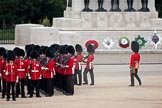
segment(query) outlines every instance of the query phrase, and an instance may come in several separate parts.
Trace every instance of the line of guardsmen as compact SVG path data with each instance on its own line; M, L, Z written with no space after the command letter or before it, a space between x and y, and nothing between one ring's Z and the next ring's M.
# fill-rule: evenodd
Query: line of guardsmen
M87 75L88 72L90 72L91 80L91 85L94 85L93 63L94 57L93 52L94 54L94 49L93 45L90 44L87 48L87 50L89 54L88 56L84 58L82 54L83 49L81 45L77 44L74 50L74 47L70 45L62 45L54 44L49 47L31 44L25 46L25 51L22 49L17 47L12 50L6 50L5 48L1 47L0 48L0 92L2 92L2 99L3 97L4 99L6 95L6 100L9 101L10 99L10 91L12 91L11 96L12 94L12 100L16 102L16 99L20 94L22 98L27 98L25 91L25 85L27 88L27 93L29 98L32 98L34 93L34 89L36 92L36 97L41 97L40 92L44 94L45 96L49 97L54 95L54 88L57 90L61 91L65 95L73 95L74 93L74 84L81 85L82 85L82 70L81 62L87 63L84 72L83 71L84 76L84 82L83 84L88 84ZM74 72L73 70L73 66L75 62ZM79 81L77 81L77 76L78 74ZM76 53L75 55L75 51L76 49Z

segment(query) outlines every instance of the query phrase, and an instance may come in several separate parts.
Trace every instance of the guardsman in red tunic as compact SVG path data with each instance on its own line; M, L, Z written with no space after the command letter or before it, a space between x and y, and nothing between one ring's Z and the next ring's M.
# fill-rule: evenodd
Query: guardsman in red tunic
M14 62L15 58L15 54L14 51L9 50L7 53L7 62L5 66L5 70L4 68L5 72L7 85L7 101L9 101L10 97L10 88L12 88L12 97L13 101L16 101L15 92L15 85L17 81L18 83L18 77L17 66Z
M140 77L138 75L138 71L140 59L140 54L138 53L139 49L139 43L135 41L132 41L131 45L131 49L133 52L130 59L130 69L131 83L129 86L134 86L134 77L138 80L140 87L142 83Z
M17 64L17 68L19 79L19 81L16 85L16 97L19 97L19 91L21 85L21 96L22 98L26 98L25 93L24 87L25 85L27 70L27 64L25 60L24 59L25 53L23 49L19 49L18 54L17 53L18 59L14 62Z
M54 54L52 48L47 48L46 52L45 53L47 59L45 64L47 64L42 67L43 72L43 76L45 85L45 92L48 94L45 96L52 96L54 93L54 86L53 88L54 83L53 85L54 81L53 83L54 80L53 80L55 73L54 67L55 63L54 58L53 60Z
M26 45L25 48L26 55L25 59L26 65L27 63L26 77L27 90L27 94L30 94L30 78L29 80L30 73L29 75L30 71L29 73L30 69L30 67L31 59L30 54L33 49L33 45Z
M95 49L94 51L94 46L90 44L89 46L88 44L87 51L89 54L86 58L88 60L85 61L84 59L83 62L87 64L86 65L85 69L83 73L84 77L84 83L82 84L87 85L88 83L87 74L89 71L91 79L91 84L89 85L94 85L94 75L93 70L94 68L93 63L94 57L94 53Z
M75 59L75 63L74 74L74 84L79 85L80 85L82 84L82 67L81 63L83 59L82 50L83 52L82 46L78 44L77 43L75 47L76 53L76 55L74 61ZM79 83L79 84L78 83L77 77L78 75Z
M15 47L13 50L16 55L14 62L17 63L18 58L18 54L20 49L19 47ZM18 84L19 82L16 84L16 98L17 98L20 93L20 86L17 86L18 85L20 84ZM17 65L17 64L16 63L16 65Z
M6 94L6 76L4 72L4 67L6 63L6 59L5 56L6 56L6 51L5 48L2 47L0 48L0 91L2 90L2 98L5 98L5 94ZM1 86L1 80L2 80L2 86ZM1 88L2 87L2 88Z
M40 64L41 62L41 64L43 68L46 64L47 59L46 58L45 52L48 47L46 46L41 46L39 50L39 55L40 53L39 60ZM45 89L45 84L43 76L42 79L40 81L40 89L43 94L44 92L42 91L45 91L46 87ZM42 70L42 74L43 72L45 70Z
M4 57L5 49L6 48L0 47L0 93L2 90L1 80L2 78L3 68L4 64L3 66L4 61Z
M33 97L34 89L35 87L36 91L36 97L41 97L39 92L40 80L42 76L41 65L39 61L37 61L37 60L39 56L39 55L38 51L34 50L33 50L30 55L30 56L32 60L30 64L29 72L30 86L30 94L29 98L32 98Z
M67 47L67 56L66 61L65 59L63 66L62 64L62 68L64 68L63 75L64 73L64 85L63 83L64 87L64 91L65 89L64 94L68 96L70 95L73 95L74 93L74 83L73 70L72 70L74 63L74 56L73 58L75 51L74 47L70 45L70 46Z

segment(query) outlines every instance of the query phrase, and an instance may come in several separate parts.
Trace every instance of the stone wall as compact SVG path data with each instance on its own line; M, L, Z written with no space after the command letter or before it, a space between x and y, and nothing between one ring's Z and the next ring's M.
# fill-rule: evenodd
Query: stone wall
M35 24L18 24L17 26L16 24L15 33L15 45L20 45L18 46L29 44L31 42L31 38L30 34L31 34L30 28L35 27L43 27L43 25Z

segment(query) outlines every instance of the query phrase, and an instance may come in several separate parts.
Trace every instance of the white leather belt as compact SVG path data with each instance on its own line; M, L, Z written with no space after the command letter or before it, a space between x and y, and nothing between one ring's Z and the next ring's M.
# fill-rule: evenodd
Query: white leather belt
M16 69L19 71L25 71L25 69Z
M39 72L39 70L31 70L31 72Z

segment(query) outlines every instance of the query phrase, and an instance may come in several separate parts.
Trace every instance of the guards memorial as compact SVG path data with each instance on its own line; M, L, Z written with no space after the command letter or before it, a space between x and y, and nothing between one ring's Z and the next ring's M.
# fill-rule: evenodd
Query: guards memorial
M130 51L130 42L133 40L137 40L141 45L141 51L156 52L162 52L161 38L162 30L162 19L158 18L158 13L155 8L155 0L148 0L148 4L146 0L131 0L67 0L67 6L64 12L64 17L60 18L53 18L53 27L43 27L43 25L31 24L24 24L16 25L16 35L15 44L18 45L34 44L45 45L50 45L55 43L62 44L69 44L74 45L78 43L84 46L85 42L89 40L94 40L98 42L99 46L96 51L103 52L115 51L119 52L126 51Z

